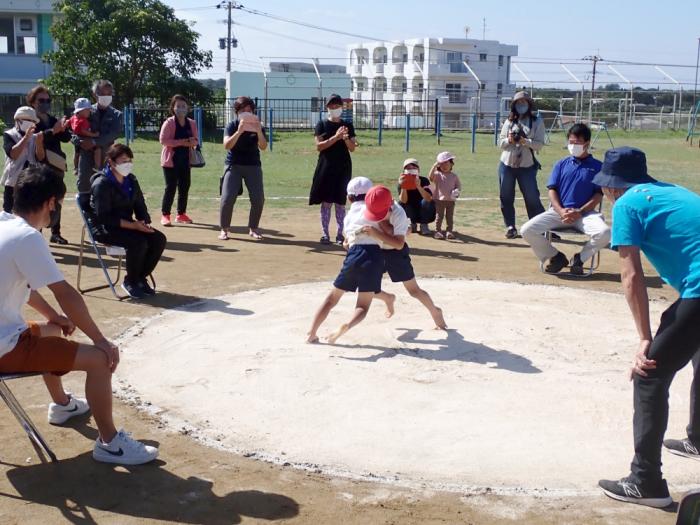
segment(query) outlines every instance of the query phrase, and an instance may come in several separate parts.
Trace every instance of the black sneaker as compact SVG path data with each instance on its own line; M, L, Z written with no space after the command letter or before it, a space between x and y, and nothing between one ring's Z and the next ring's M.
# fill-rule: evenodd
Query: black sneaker
M52 234L50 238L50 242L56 244L63 245L67 245L68 241L59 234Z
M656 508L663 508L672 504L673 500L671 497L665 480L662 480L659 486L655 490L648 489L633 481L628 478L623 478L619 480L600 480L599 485L605 494L611 498L621 501L639 504Z
M418 231L418 227L417 223L411 223L411 232L413 233L417 233Z
M430 235L431 233L429 226L425 223L421 223L420 226L419 234L422 235Z
M576 253L572 258L570 262L570 273L574 275L582 276L584 273L583 263L580 256L580 253Z
M664 447L671 453L680 456L693 459L700 460L700 452L696 446L687 438L682 440L668 439L663 441Z
M156 290L150 286L150 285L147 279L143 279L139 284L140 288L141 288L145 295L152 296L156 294Z
M331 244L331 242L329 236L325 235L323 235L320 239L320 243L323 244Z
M558 252L555 256L550 259L548 263L544 268L544 272L553 274L557 273L567 266L569 262L567 256L561 252Z
M125 279L121 285L122 289L126 292L129 297L135 299L143 299L146 295L144 291L141 286L133 284Z
M335 241L338 245L342 246L344 242L344 237L342 234L338 234L336 237Z
M512 226L508 227L506 231L505 236L507 239L513 239L517 238L518 234L516 228Z

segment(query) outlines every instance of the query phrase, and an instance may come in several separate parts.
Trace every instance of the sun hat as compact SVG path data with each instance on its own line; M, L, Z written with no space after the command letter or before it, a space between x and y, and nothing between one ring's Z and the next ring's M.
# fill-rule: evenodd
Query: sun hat
M453 154L448 151L443 151L437 155L436 160L439 163L443 163L456 158Z
M417 159L413 158L408 158L404 160L403 164L403 168L406 168L407 165L412 164L417 166L418 168L419 166L419 162Z
M74 109L73 114L75 114L83 110L92 108L91 102L86 98L79 98L75 100L74 105Z
M527 91L520 91L515 94L512 100L514 102L516 102L522 99L529 101L532 105L533 101L533 100Z
M16 111L14 115L14 120L30 120L38 124L39 120L36 115L34 108L27 106L20 106Z
M332 104L342 105L343 104L343 100L341 96L337 94L333 93L329 97L326 103L326 107L327 107Z
M632 147L624 146L606 151L604 161L600 172L597 173L593 179L593 183L601 187L624 189L639 184L657 181L649 175L647 171L646 157L643 151Z
M379 185L371 188L367 193L365 197L365 203L366 207L364 211L365 218L371 221L381 221L386 217L393 203L393 198L389 189L383 186Z
M371 180L365 177L354 177L348 184L347 187L347 194L355 196L360 195L364 195L372 188L373 184Z

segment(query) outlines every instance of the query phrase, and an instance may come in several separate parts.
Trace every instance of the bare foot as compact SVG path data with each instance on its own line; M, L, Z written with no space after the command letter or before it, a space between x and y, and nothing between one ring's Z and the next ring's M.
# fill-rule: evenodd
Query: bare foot
M439 329L444 330L448 328L444 319L442 309L438 307L435 307L435 311L431 313L431 314L436 325L434 329Z
M307 343L311 344L318 343L319 341L319 339L317 335L313 335L309 334L308 335L306 342Z
M386 318L390 318L394 315L395 311L394 307L396 298L395 294L389 294L387 293L388 298L385 302L386 306L386 310L385 315Z
M349 328L348 324L343 324L337 331L332 334L327 338L329 343L331 344L335 344L335 343L339 337L340 337L349 330Z

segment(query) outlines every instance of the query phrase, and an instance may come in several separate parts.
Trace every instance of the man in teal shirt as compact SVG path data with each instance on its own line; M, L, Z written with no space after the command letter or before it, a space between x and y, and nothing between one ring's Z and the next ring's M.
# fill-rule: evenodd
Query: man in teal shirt
M635 452L629 476L618 480L601 480L599 484L605 494L615 499L656 507L665 507L673 502L661 472L661 453L662 445L671 453L698 460L700 456L700 196L682 187L657 181L647 174L645 154L636 148L622 147L607 151L602 169L593 182L602 187L605 196L614 203L611 247L619 251L623 289L634 318L640 341L631 372L634 388L634 414L633 423ZM675 374L692 360L694 377L691 389L690 421L687 427L687 438L663 440L668 421L668 392ZM652 340L647 293L641 261L642 251L663 280L678 291L680 297L662 315L656 335Z

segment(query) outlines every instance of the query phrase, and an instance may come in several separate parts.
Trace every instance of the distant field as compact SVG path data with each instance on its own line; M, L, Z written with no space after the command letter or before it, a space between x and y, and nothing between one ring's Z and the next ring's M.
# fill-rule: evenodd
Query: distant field
M383 183L393 188L400 172L403 159L410 156L420 160L422 168L427 171L439 151L450 150L457 156L455 170L462 180L463 190L462 197L485 198L489 200L458 203L457 221L466 220L465 214L469 214L473 220L490 224L499 221L497 171L499 151L494 145L493 135L477 135L476 153L470 153L471 136L466 132L446 133L441 139L441 145L437 144L436 137L427 131L412 132L409 154L404 151L405 141L403 132L385 131L382 146L378 146L376 132L360 132L358 138L360 146L353 155L353 174L367 176L377 183ZM273 151L263 152L262 156L267 206L281 208L305 207L317 158L312 132L288 132L275 134ZM700 193L700 148L687 146L683 132L641 132L627 133L618 131L611 134L615 145L631 145L644 150L647 155L650 173L656 178L683 185ZM191 192L191 208L209 210L218 207L218 181L223 169L224 150L220 143L205 142L203 149L207 162L206 168L193 170L193 182ZM153 138L140 138L131 144L135 154L135 171L149 200L150 207L157 211L163 188L162 171L159 164L161 146ZM551 142L539 156L543 169L538 176L541 192L544 188L553 163L566 154L564 133L552 134ZM601 135L595 145L594 154L601 159L610 145L605 135Z

